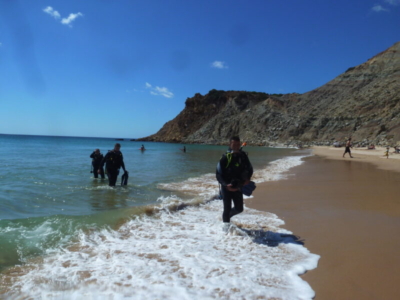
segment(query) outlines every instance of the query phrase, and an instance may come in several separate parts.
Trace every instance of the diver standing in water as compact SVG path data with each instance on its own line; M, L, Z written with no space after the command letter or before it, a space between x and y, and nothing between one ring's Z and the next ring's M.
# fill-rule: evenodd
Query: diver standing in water
M116 143L113 150L110 150L105 156L102 161L100 167L102 168L106 163L106 170L109 182L109 186L115 186L119 172L119 168L120 170L121 166L125 173L126 171L122 154L120 151L121 145L118 143ZM101 172L101 169L99 169L98 172Z
M233 136L230 140L230 150L222 156L217 166L216 177L221 186L222 195L224 208L222 217L224 225L223 229L227 232L230 227L230 218L237 214L241 213L243 210L243 198L242 187L250 182L250 179L253 173L253 168L248 158L247 154L240 149L241 147L240 138L237 136ZM234 204L234 208L232 208L232 200Z
M98 174L100 174L102 179L104 179L105 178L104 171L103 167L100 167L101 163L103 159L103 154L101 154L99 149L95 149L95 150L90 156L91 159L92 157L92 163L94 178L98 178ZM97 171L100 170L100 172Z

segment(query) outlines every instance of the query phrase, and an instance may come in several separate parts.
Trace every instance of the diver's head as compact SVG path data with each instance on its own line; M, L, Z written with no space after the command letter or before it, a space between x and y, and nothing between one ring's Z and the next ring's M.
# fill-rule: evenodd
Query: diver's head
M120 151L121 145L118 143L116 143L114 147L115 152L116 151Z
M98 154L100 153L100 150L99 149L95 149L95 153Z
M233 136L232 138L231 136L230 143L230 148L232 151L233 152L239 152L241 145L240 138L237 136Z

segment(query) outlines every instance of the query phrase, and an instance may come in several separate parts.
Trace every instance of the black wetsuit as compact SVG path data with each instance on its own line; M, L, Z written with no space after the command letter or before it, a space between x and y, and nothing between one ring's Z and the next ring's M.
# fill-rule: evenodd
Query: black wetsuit
M228 191L226 187L228 184L232 184L234 188L238 188L242 187L244 182L250 179L253 173L253 168L246 153L240 150L238 153L228 153L223 155L217 166L216 177L222 187L221 189L224 206L223 217L223 222L230 222L231 217L242 212L243 210L243 195L240 190L234 192ZM234 208L232 208L232 200L234 203Z
M102 170L101 171L100 176L101 174L101 178L105 179L104 171L103 167L100 167L103 159L103 154L99 153L100 154L96 154L96 152L93 152L90 156L91 159L92 157L92 162L94 178L98 178L98 169Z
M122 167L125 172L125 167L122 153L119 151L111 150L106 154L101 163L101 167L103 167L105 163L106 165L106 170L109 182L109 186L115 186L119 172L119 169Z

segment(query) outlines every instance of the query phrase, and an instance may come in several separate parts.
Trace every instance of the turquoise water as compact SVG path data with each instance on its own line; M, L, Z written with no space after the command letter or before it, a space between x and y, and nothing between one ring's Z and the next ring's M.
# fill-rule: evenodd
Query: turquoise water
M98 230L115 227L128 218L143 212L143 206L158 203L157 199L180 193L162 188L166 184L185 181L189 178L198 178L205 174L214 173L217 161L228 147L207 145L186 145L187 153L180 151L183 145L163 143L145 143L146 151L138 151L142 143L127 140L120 141L126 167L130 174L128 186L112 188L108 187L107 180L94 179L91 173L91 160L89 156L96 147L104 154L112 148L116 141L112 139L96 138L58 137L0 135L0 162L3 171L0 175L0 269L22 263L31 258L42 255L51 249L63 246L71 242L78 231ZM261 147L245 147L255 169L262 169L272 161L295 154L295 149L277 149ZM192 196L181 193L181 197L188 199Z

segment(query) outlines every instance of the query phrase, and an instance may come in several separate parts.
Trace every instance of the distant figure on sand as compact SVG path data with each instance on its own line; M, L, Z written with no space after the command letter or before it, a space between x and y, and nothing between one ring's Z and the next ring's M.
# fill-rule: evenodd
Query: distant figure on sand
M370 145L369 145L367 149L370 150L375 150L375 146L376 145L372 144Z
M249 183L253 172L253 168L246 153L240 150L241 146L239 137L235 136L230 139L230 151L223 155L217 166L216 175L217 180L222 185L221 189L223 201L223 213L222 217L223 221L223 230L227 233L231 225L230 222L230 218L237 214L241 213L243 210L243 195L241 189L241 187ZM232 208L232 200L234 204L234 208Z
M121 145L118 143L116 143L113 150L111 150L106 154L101 163L100 168L102 168L106 163L106 169L109 182L109 186L115 186L119 172L121 166L125 173L126 171L122 154L120 151ZM101 171L99 168L98 172L100 173Z
M95 149L91 155L90 154L90 158L92 158L92 166L93 170L94 178L98 178L98 174L100 174L102 179L104 179L105 178L104 171L103 167L100 168L101 163L103 159L103 154L101 154L99 149ZM100 170L100 173L98 173L98 170Z
M391 148L387 147L385 152L384 155L384 157L385 155L388 160L389 157L389 149Z
M351 139L350 137L346 143L345 147L345 151L343 155L343 159L344 158L346 153L349 153L351 159L352 158L353 158L351 154L350 148L352 148Z

